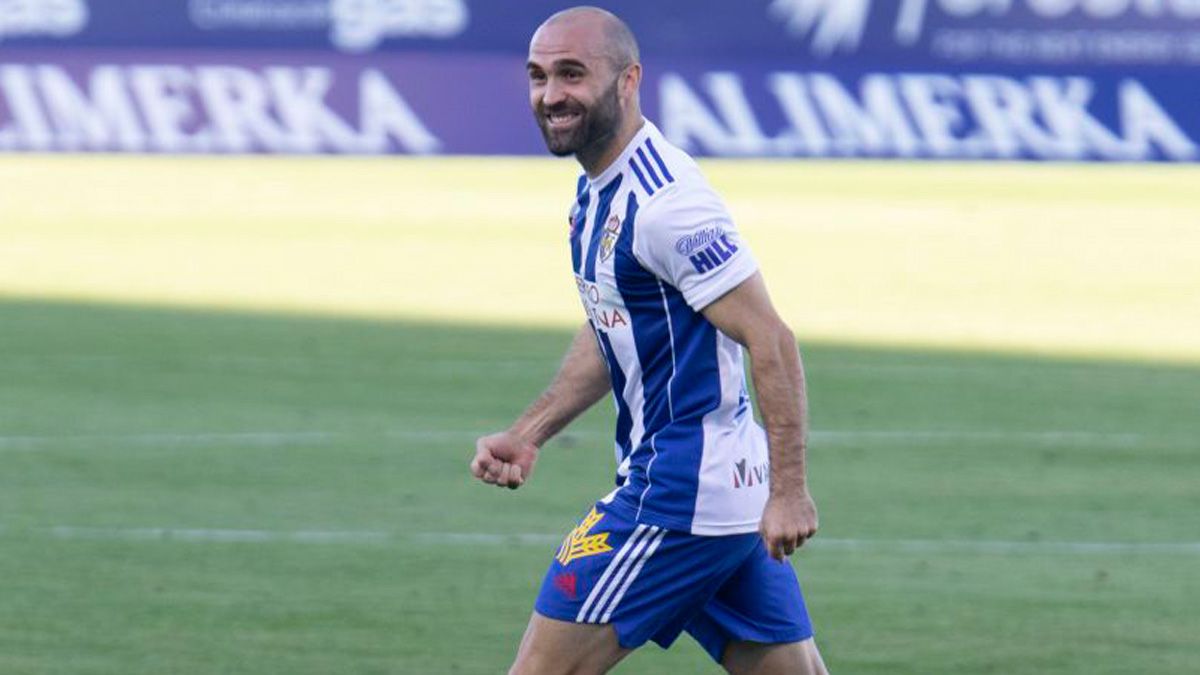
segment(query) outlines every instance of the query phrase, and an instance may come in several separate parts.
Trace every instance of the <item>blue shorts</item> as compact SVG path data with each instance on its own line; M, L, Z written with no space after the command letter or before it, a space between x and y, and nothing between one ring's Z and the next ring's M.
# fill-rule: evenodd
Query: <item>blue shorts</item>
M650 639L666 649L686 629L719 664L729 641L780 643L808 640L814 633L792 565L770 559L758 533L718 536L699 536L629 521L598 502L563 542L549 568L534 606L539 614L556 620L614 625L621 647L635 649Z

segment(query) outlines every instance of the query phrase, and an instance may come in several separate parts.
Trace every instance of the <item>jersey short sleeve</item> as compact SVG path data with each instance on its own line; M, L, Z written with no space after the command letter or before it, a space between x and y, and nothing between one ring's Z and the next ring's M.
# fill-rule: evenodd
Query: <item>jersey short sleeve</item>
M676 184L650 202L638 215L633 252L648 270L680 291L687 303L698 312L734 288L757 271L757 263L748 248L741 240L730 215L721 200L707 184L689 185Z

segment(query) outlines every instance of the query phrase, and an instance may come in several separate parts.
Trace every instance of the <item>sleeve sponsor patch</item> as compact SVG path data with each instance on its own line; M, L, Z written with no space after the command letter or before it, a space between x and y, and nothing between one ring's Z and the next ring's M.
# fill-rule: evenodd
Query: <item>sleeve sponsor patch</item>
M716 269L732 258L739 249L736 243L735 236L731 236L720 223L706 226L695 232L680 237L675 243L674 250L689 261L697 273L702 275Z

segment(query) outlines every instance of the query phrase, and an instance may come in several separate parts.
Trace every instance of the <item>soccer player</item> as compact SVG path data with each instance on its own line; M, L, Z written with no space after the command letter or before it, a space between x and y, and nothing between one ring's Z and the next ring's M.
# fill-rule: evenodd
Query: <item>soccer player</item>
M516 489L531 477L540 446L611 390L616 404L616 488L591 506L552 559L512 669L513 673L603 673L649 639L666 648L685 630L732 673L825 673L789 555L817 530L817 512L807 489L805 466L806 408L803 372L794 337L773 308L756 264L722 203L689 156L671 145L640 113L638 92L642 74L635 38L621 20L604 10L581 6L552 15L532 36L527 66L532 110L552 154L574 155L582 167L569 217L570 260L587 317L548 388L507 431L479 438L470 471L485 483ZM745 384L742 351L748 350L764 429L755 422Z

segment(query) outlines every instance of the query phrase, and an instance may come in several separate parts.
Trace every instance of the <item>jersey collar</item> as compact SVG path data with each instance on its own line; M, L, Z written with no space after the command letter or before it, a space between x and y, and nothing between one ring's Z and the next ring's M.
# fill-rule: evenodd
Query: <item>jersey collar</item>
M589 179L589 187L602 187L606 185L624 170L634 152L647 138L651 137L652 131L658 131L651 122L643 117L642 120L643 124L638 131L630 140L621 153L600 175L593 179Z

